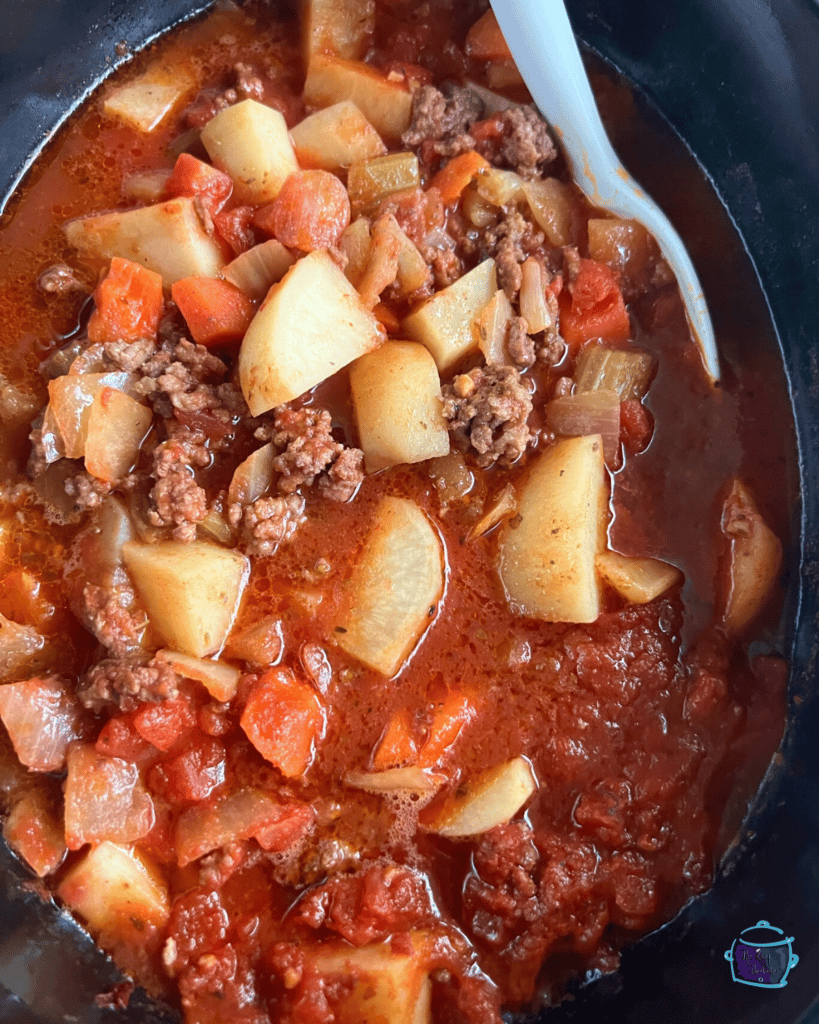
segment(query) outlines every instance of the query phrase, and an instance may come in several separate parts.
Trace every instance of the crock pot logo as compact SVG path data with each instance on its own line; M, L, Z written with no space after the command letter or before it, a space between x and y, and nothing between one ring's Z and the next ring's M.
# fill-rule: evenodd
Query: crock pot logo
M799 958L792 950L793 937L785 937L782 930L773 926L768 921L762 920L743 930L724 955L731 964L732 979L742 984L765 988L783 988L787 983L787 974L798 962Z

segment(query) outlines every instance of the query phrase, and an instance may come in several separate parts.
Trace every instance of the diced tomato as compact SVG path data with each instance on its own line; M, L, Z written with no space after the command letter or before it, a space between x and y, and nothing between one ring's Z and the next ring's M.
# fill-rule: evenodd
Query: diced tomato
M467 34L465 47L468 55L474 58L485 60L510 59L512 55L491 7L469 30Z
M498 114L484 120L476 122L469 129L470 135L478 142L486 143L499 140L503 134L503 124Z
M97 739L95 746L98 753L109 756L137 762L141 760L147 755L154 753L156 748L138 733L134 724L133 713L111 718L103 727Z
M133 720L135 729L141 737L151 743L158 749L164 752L171 750L194 726L196 722L195 714L188 699L181 697L154 703L145 703L134 712Z
M88 323L88 337L93 342L134 341L141 338L155 338L163 306L162 276L130 260L114 257L111 261L109 270L94 292L95 308Z
M452 692L437 706L430 728L428 737L420 751L417 762L420 767L427 768L434 766L442 759L453 744L463 728L475 716L475 708L465 695Z
M336 245L343 231L350 223L351 210L346 188L334 174L323 170L304 170L290 174L274 202L258 211L253 221L262 231L273 236L284 245L307 252Z
M316 745L323 735L325 726L325 712L317 695L310 686L298 680L285 669L272 669L264 674L252 688L239 723L250 740L262 756L281 771L286 777L295 778L303 775L312 762Z
M205 346L215 346L241 341L256 311L255 303L239 289L228 282L213 278L196 276L181 279L172 285L172 296L183 316L194 341Z
M176 803L196 802L206 799L225 779L225 766L226 756L224 746L216 740L208 736L201 736L187 749L164 762L154 771L161 771L165 782L163 794L169 801Z
M452 204L458 200L466 187L483 170L489 167L488 162L473 149L450 159L432 179L429 186L437 188L445 204Z
M653 425L651 415L639 400L629 399L620 403L620 438L627 451L633 454L641 452L647 447L653 432Z
M281 819L259 828L255 834L256 840L263 849L269 852L283 851L295 847L312 827L315 819L315 812L310 805L293 803L285 805Z
M246 205L235 207L227 211L221 211L212 215L214 226L217 233L237 255L253 247L256 243L256 238L251 227L254 211L253 207Z
M182 970L192 962L196 962L202 955L221 946L226 936L229 923L228 915L222 905L219 892L195 889L177 898L173 904L167 928L168 933L174 940L174 960L172 966L175 971Z
M569 346L578 347L589 341L597 339L616 344L627 341L631 332L631 325L615 272L605 264L593 260L581 259L579 272L574 282L560 293L560 332Z
M401 709L394 715L380 741L373 758L373 768L379 771L414 762L417 751L417 747L412 735L411 721L407 709Z
M234 189L232 179L226 174L187 153L181 153L178 158L166 187L166 196L171 197L199 197L211 216L221 210Z

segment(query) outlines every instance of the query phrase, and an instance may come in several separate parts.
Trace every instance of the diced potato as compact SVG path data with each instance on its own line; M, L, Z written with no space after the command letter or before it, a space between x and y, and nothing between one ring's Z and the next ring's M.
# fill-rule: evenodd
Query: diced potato
M179 106L196 86L196 79L190 66L183 64L168 66L158 64L150 67L142 75L109 93L103 102L104 113L118 118L138 131L149 133L159 126L175 108Z
M782 554L782 544L765 522L747 486L735 477L724 507L722 518L722 531L730 543L727 589L723 602L722 622L728 632L737 632L747 625L762 608L770 594L779 571Z
M95 396L88 413L85 446L85 466L89 473L104 481L112 482L128 473L136 463L140 447L149 429L152 419L152 410L121 391L103 387Z
M299 164L305 168L317 168L332 171L349 167L352 163L385 154L386 146L375 129L352 101L344 100L310 115L292 129L291 134Z
M450 448L448 430L441 410L440 381L434 360L425 347L413 342L391 341L354 362L350 372L350 384L357 425L367 471L372 473L392 465L418 462L447 454Z
M599 435L559 440L540 457L519 492L518 505L519 523L503 527L499 548L499 573L511 604L522 614L551 621L584 623L596 620L600 610L600 582L596 573L595 560L605 547L607 486L605 479L602 441Z
M341 628L345 631L337 634L339 644L349 654L386 676L394 676L412 650L423 631L432 621L444 585L442 545L436 532L420 508L408 499L388 496L383 498L376 514L375 524L357 561L349 584L350 600L346 614L341 617Z
M121 189L121 198L147 204L159 202L166 194L167 186L172 174L172 169L158 169L135 172L123 178Z
M476 319L475 324L478 335L478 345L488 364L502 364L507 361L506 348L506 341L508 329L514 314L511 304L504 291L500 288L483 308Z
M679 569L664 561L652 558L629 557L613 551L606 551L598 556L596 562L597 570L602 579L622 596L626 601L637 604L647 603L658 597L680 580L682 575Z
M544 232L549 243L556 247L571 244L576 241L577 232L574 226L575 216L575 205L569 187L553 177L524 183L522 187L533 217Z
M101 373L69 374L50 381L48 385L49 405L62 441L66 458L80 458L84 456L90 416L95 400L105 389L126 389L135 378L130 374L122 372Z
M374 315L363 306L355 290L325 250L317 250L296 262L280 284L273 287L246 332L239 355L239 373L242 390L252 414L257 416L278 405L297 397L381 343L384 333Z
M271 286L281 280L287 271L295 263L295 258L278 240L270 239L242 253L223 269L223 277L253 299L261 300L265 298Z
M449 838L458 838L478 835L512 819L536 790L537 783L530 763L522 757L517 757L489 771L469 785L465 794L456 797L430 827L431 831Z
M411 954L393 952L387 943L354 948L342 943L326 943L313 949L306 947L302 949L306 964L319 975L346 976L352 980L352 986L340 988L342 995L333 1006L334 1020L339 1024L429 1024L431 1019L428 956L428 939L425 933L409 933L414 948Z
M302 18L302 36L305 53L305 65L309 67L310 59L316 54L328 54L356 61L363 57L374 28L375 0L302 0L301 12Z
M64 877L57 890L57 895L74 911L80 914L94 933L102 932L110 936L124 932L129 934L135 922L160 927L166 922L170 911L170 904L166 887L158 871L145 854L131 848L104 841L89 851Z
M372 210L382 200L395 193L420 187L420 172L418 159L413 153L399 152L352 163L349 169L347 185L352 211L354 217Z
M478 348L479 336L474 322L497 291L495 260L487 259L451 285L436 293L403 321L403 328L412 339L422 342L430 350L440 371L445 372L466 354Z
M339 247L347 257L347 264L344 271L346 277L355 288L359 286L367 267L370 252L371 232L371 225L369 220L362 216L353 221L342 234L339 243Z
M131 210L116 212L69 221L64 228L68 242L82 252L95 254L105 260L116 256L132 260L161 275L166 289L182 278L193 276L217 277L226 261L220 244L208 231L197 213L194 200L190 198L175 198L159 204Z
M174 649L198 657L205 657L221 649L233 623L249 573L249 562L244 555L206 542L196 541L188 544L174 541L146 544L131 541L123 547L123 557L153 625Z
M193 657L173 651L161 650L154 656L158 660L167 663L181 676L201 682L215 700L225 703L230 701L235 696L240 676L239 670L225 662Z
M310 62L304 88L304 99L307 104L317 107L325 107L343 100L352 100L381 136L390 140L398 140L409 126L411 114L412 96L404 83L393 81L366 64L331 56L316 54Z
M202 143L216 166L230 175L234 182L234 194L240 202L269 203L277 197L286 178L299 168L284 118L279 111L248 98L221 111L207 123L201 134Z

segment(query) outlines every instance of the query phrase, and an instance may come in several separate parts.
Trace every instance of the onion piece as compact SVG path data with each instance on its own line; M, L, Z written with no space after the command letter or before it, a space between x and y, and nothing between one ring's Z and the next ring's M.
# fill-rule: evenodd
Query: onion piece
M139 172L126 176L123 180L121 190L123 198L148 204L157 203L164 197L168 182L172 174L172 169L158 169Z
M727 593L723 600L722 622L726 630L736 633L749 623L765 604L778 574L782 553L781 542L765 523L747 486L739 478L734 478L722 514L722 531L730 543Z
M272 239L253 247L238 256L222 270L222 276L251 298L257 300L264 299L272 285L278 283L295 261L295 257L278 240Z
M610 468L615 466L620 451L620 399L616 392L609 390L597 390L560 397L551 401L545 406L545 419L550 428L561 436L570 437L588 436L598 434L602 437L605 459Z
M90 373L61 376L49 382L48 387L50 403L57 426L64 440L66 457L72 458L83 458L90 410L96 396L106 388L128 392L137 381L136 375L124 372Z
M46 406L41 427L41 439L43 454L47 464L53 463L66 456L66 446L51 404Z
M136 464L140 448L149 431L153 415L151 409L122 392L110 387L104 387L95 396L88 412L84 450L86 470L97 478L111 483L126 475Z
M77 743L69 748L67 756L67 776L65 784L65 815L66 841L70 850L77 850L87 842L98 843L104 840L127 844L142 838L153 828L155 817L153 801L140 780L137 766L132 762L99 754L92 745Z
M397 280L401 247L401 241L390 222L389 216L379 218L373 225L367 262L358 287L361 302L368 309L373 309L377 303L382 292Z
M250 504L266 493L271 484L273 472L273 464L277 451L274 444L270 442L250 454L235 470L228 491L228 503Z
M270 616L230 637L227 646L227 653L232 657L236 657L260 667L271 667L278 664L283 648L282 624L277 618Z
M431 831L449 838L463 838L481 834L510 820L522 807L538 787L531 764L524 757L517 757L496 767L470 783L463 794L458 796L443 809L430 827Z
M49 799L43 791L37 789L25 793L13 806L3 824L3 837L16 854L24 860L36 875L42 878L56 870L62 862L66 853L62 822L58 820L51 807Z
M203 520L197 524L197 532L201 531L209 537L221 544L230 544L233 539L233 533L229 525L221 511L216 508L211 507Z
M606 583L618 592L626 601L636 604L648 603L665 592L682 578L682 574L678 568L664 561L652 558L631 557L612 551L606 551L597 556L596 563L597 571Z
M371 223L366 217L358 217L345 230L342 234L339 241L339 247L347 258L347 264L344 270L346 277L354 287L358 288L367 266L370 251L371 231Z
M66 753L70 744L81 737L82 731L82 710L65 683L55 677L6 684L0 687L0 717L9 735L19 760L30 769L42 771L60 771L65 765Z
M221 703L229 702L236 693L241 672L234 667L222 661L199 658L173 651L162 649L155 654L155 660L168 664L176 672L185 678L192 679L202 683L213 698Z
M526 320L529 334L537 334L554 326L554 318L546 301L544 284L541 266L536 259L529 257L521 266L522 280L520 291L520 307L521 315Z
M0 613L0 683L7 683L24 674L31 675L32 671L40 671L52 662L54 652L43 636L33 626L19 624L6 618Z
M511 304L504 291L500 288L481 311L475 322L479 340L478 344L487 364L502 364L506 362L506 340L508 328L514 314Z
M578 233L575 227L576 215L576 204L569 187L553 177L539 181L524 182L522 188L532 214L538 225L544 232L549 243L558 248L576 242Z
M613 350L600 345L586 347L578 356L574 376L577 393L605 390L616 391L621 401L636 399L641 400L647 393L653 372L655 360L652 354L645 350Z
M407 791L425 793L436 792L447 780L446 776L430 772L415 766L388 769L380 772L350 771L345 774L344 780L350 787L371 792L384 793Z
M506 485L493 505L472 528L469 533L469 538L473 539L484 535L504 519L513 514L517 508L517 498L514 486L510 483Z
M449 454L430 460L429 465L429 474L438 492L440 502L444 506L465 500L475 485L474 475L467 465L464 455L460 452L452 449Z
M475 181L478 194L486 201L496 207L505 207L525 198L524 190L525 180L514 172L490 168L482 171L476 176Z

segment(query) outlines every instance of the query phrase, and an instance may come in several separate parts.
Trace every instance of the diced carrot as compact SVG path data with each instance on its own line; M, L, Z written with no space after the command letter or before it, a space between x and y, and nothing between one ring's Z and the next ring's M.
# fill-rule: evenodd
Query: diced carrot
M94 291L95 308L88 323L88 337L93 342L134 341L138 339L155 337L162 312L163 297L161 276L132 261L114 256L107 274Z
M376 749L373 759L373 768L379 771L413 762L417 752L417 746L412 736L410 717L407 709L401 709L393 716Z
M233 191L233 180L226 174L187 153L181 153L178 158L166 186L166 197L199 197L208 211L212 215L221 209Z
M284 245L307 252L336 245L343 231L350 224L351 208L346 188L334 174L323 170L304 170L290 174L274 202L255 213L254 222L260 229L273 236Z
M508 59L512 56L492 9L491 8L470 28L466 38L466 53L474 58L487 60Z
M188 700L184 696L155 703L144 703L134 714L133 722L136 730L141 737L154 745L158 749L166 753L197 724L195 714Z
M382 302L378 302L373 309L373 312L388 334L398 334L400 331L401 321L391 307Z
M212 215L214 227L219 236L237 256L251 248L256 244L256 238L250 224L254 215L254 208L248 205L241 205L226 211L221 211Z
M312 762L317 744L324 734L325 714L320 700L311 687L295 678L292 673L284 669L272 669L261 676L251 690L239 723L253 745L265 759L275 766L288 778L301 777Z
M498 114L484 120L476 122L469 129L471 136L478 142L495 142L501 139L503 132L503 122Z
M563 289L559 297L561 334L569 346L578 347L591 340L597 339L611 343L621 343L628 340L631 330L629 317L615 273L607 264L581 258L579 274L569 289Z
M489 167L488 162L473 149L456 156L449 160L433 178L429 187L436 187L441 194L444 203L448 205L457 201L466 187L478 173Z
M230 283L213 278L196 276L181 279L172 285L172 296L183 316L194 341L205 346L215 346L241 341L256 311L254 302L240 290Z
M451 692L436 708L427 739L420 751L417 762L419 767L426 768L435 766L443 757L455 741L463 728L475 716L475 708L469 699L463 694Z

